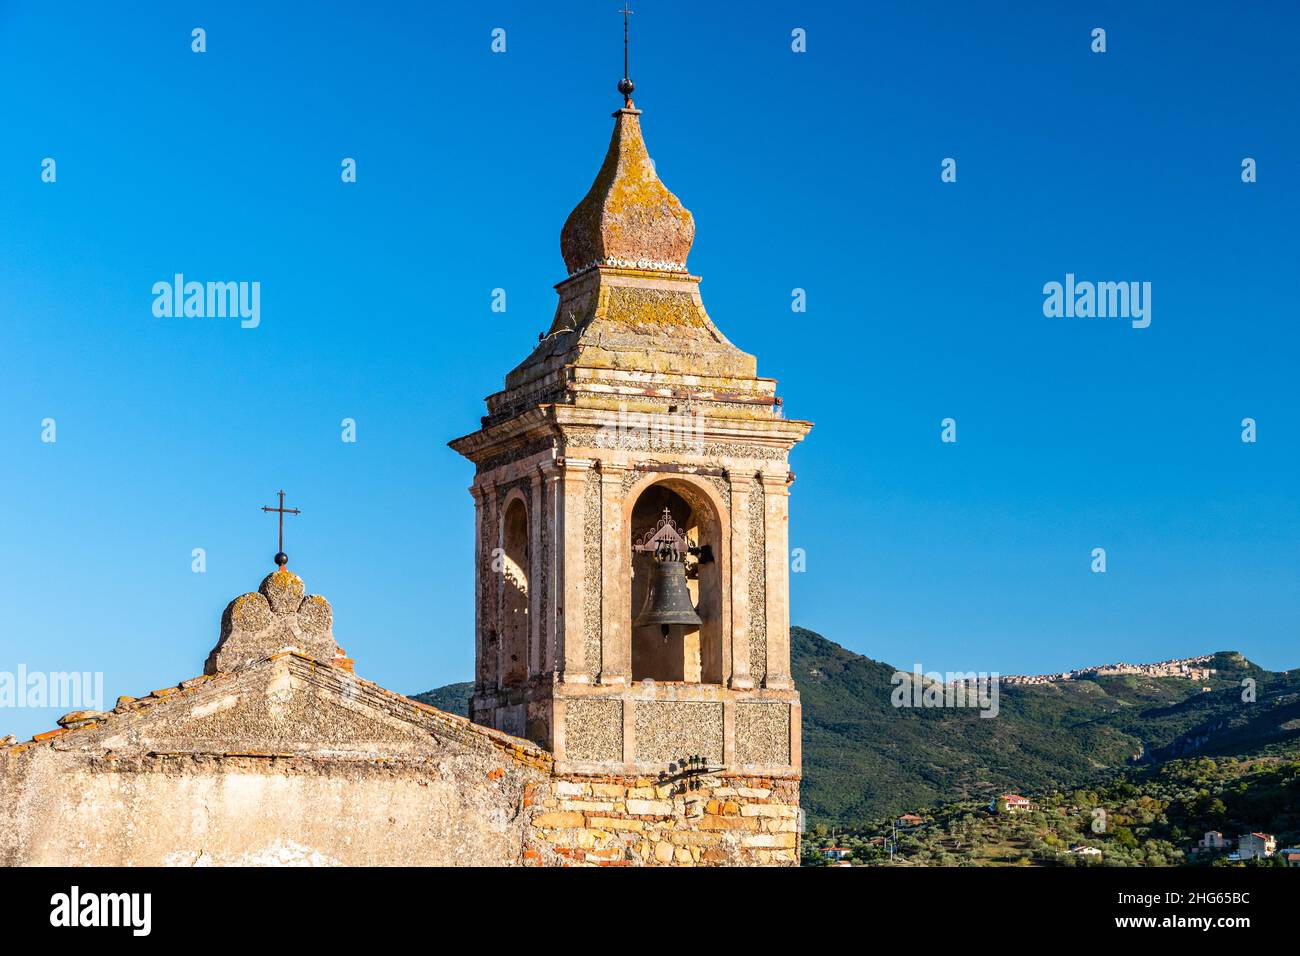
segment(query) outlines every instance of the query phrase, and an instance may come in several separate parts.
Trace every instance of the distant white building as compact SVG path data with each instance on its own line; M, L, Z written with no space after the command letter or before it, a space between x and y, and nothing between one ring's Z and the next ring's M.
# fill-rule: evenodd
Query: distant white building
M1005 793L994 799L990 805L990 810L998 812L1000 803L1005 805L1007 814L1039 809L1038 805L1021 795L1012 793Z
M1238 837L1238 855L1241 860L1272 857L1276 850L1276 841L1273 835L1255 832Z
M1218 850L1230 848L1234 843L1233 839L1225 837L1221 832L1212 830L1205 833L1202 839L1198 844L1198 848L1208 850Z

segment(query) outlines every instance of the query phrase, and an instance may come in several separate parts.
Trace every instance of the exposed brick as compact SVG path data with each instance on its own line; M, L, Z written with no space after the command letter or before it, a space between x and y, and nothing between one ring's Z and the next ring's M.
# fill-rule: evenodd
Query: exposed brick
M672 803L665 801L638 800L628 799L627 804L628 814L648 816L670 816L673 812Z
M557 829L582 827L585 821L582 812L553 811L541 814L533 819L533 826L542 829Z
M719 830L750 829L754 828L755 822L752 818L748 818L737 816L729 817L714 815L706 815L700 820L699 827L704 830Z
M561 800L559 805L561 810L589 813L594 812L608 813L617 809L613 802L603 801Z
M751 847L793 847L795 843L795 833L785 834L755 834L743 836L741 840L742 846Z
M603 830L583 828L576 831L574 835L578 846L586 848L598 848L607 846L613 838L612 834Z
M721 834L716 832L705 832L690 830L673 832L670 839L676 844L683 845L715 845L721 840Z
M629 818L618 818L592 815L587 818L587 825L590 827L610 830L641 831L645 825L643 821Z

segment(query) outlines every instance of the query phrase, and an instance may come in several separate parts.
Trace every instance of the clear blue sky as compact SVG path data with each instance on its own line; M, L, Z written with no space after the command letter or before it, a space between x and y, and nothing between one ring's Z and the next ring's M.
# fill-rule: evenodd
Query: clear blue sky
M1300 403L1297 399L1298 146L1295 4L919 4L643 3L633 18L632 71L651 153L663 178L697 218L692 265L714 320L779 383L788 414L817 424L794 456L791 543L806 550L808 572L793 576L793 619L855 650L907 667L1039 672L1116 659L1151 660L1234 647L1272 668L1300 665ZM574 4L131 4L0 5L0 668L105 671L107 703L200 673L225 605L271 570L275 520L257 511L282 486L305 514L289 521L290 566L335 606L336 634L363 676L411 693L472 674L471 467L444 444L476 428L483 404L552 318L561 223L591 183L608 141L622 56L617 1ZM1153 283L1152 324L1043 317L1041 286L1065 276ZM153 317L151 286L179 271L194 279L260 281L262 323ZM0 733L45 730L57 712L0 712ZM341 158L356 157L359 182L340 183ZM1090 573L1092 548L1108 549L1108 573ZM957 419L958 443L940 443L940 420ZM1259 442L1242 444L1239 422L1257 418ZM940 183L942 158L958 159L958 182ZM192 27L207 29L208 53L190 52ZM1104 56L1088 50L1095 26L1109 31ZM1245 156L1258 160L1259 183L1240 182ZM340 442L342 418L357 419L358 443ZM807 54L790 52L792 28L807 29ZM190 572L192 548L207 549L207 574ZM792 288L807 289L808 312L790 312ZM57 444L39 441L43 418L57 419ZM507 29L507 53L490 52L492 28ZM39 180L44 157L57 159L57 184ZM507 289L508 312L490 311L493 288Z

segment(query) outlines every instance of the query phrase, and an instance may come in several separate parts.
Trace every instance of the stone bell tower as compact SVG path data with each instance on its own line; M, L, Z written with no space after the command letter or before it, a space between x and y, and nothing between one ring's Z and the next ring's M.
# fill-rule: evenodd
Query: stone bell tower
M774 380L757 376L755 358L734 346L710 319L686 262L694 237L694 218L658 178L642 137L641 118L625 78L625 106L614 113L613 137L594 183L563 226L560 245L569 276L556 286L560 300L551 326L488 402L481 429L449 444L477 466L471 490L476 506L476 667L470 711L473 721L530 739L554 752L557 773L649 775L686 758L718 772L786 779L796 795L800 763L800 704L790 673L788 605L788 454L812 424L783 418ZM654 564L667 540L678 550L698 624L639 624L650 583L661 570Z

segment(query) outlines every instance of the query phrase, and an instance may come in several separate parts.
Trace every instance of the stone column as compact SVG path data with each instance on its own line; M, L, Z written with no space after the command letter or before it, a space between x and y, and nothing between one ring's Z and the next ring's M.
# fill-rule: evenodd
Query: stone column
M723 764L728 767L734 767L736 758L735 753L736 749L735 714L736 704L734 700L723 701Z
M631 694L625 694L621 703L623 744L622 755L623 762L629 764L636 762L636 755L637 745L635 729L636 723L636 710L637 702Z
M489 604L491 619L491 633L494 637L492 663L495 673L495 685L499 690L508 684L505 660L505 627L506 621L504 613L505 569L504 510L501 490L492 488L491 519L488 538L490 551ZM497 720L493 725L499 728L501 723Z
M623 518L624 498L622 483L626 469L621 465L604 462L600 465L601 476L602 560L602 619L600 684L626 684L631 675L631 619L630 604L631 550L630 531L625 527Z
M540 639L539 673L552 673L559 667L557 656L559 633L557 629L558 611L563 602L563 593L560 586L563 572L560 504L564 501L560 495L562 470L555 460L547 460L538 465L541 504L537 522L541 536L540 540L544 554L538 557L544 561L543 575L545 579L543 598L544 611L537 623ZM539 579L538 590L543 588Z
M491 480L476 481L471 489L476 507L475 579L476 583L476 692L493 693L497 689L499 673L497 656L499 641L492 642L497 627L496 602L499 572L494 569L494 549L497 545L497 537L494 532L496 524L495 485Z
M764 519L765 523L767 667L764 687L776 689L787 689L794 686L790 675L788 525L788 471L777 473L764 473L760 475L764 496Z
M731 576L729 584L731 601L731 671L730 686L735 689L752 689L754 685L750 670L750 602L749 577L750 493L753 482L752 477L731 471L728 475L731 498L731 538L729 543Z
M587 684L592 682L592 670L599 665L599 661L587 662L585 647L585 546L584 527L587 478L595 460L567 457L561 459L562 469L558 506L561 528L556 540L557 564L562 567L561 584L557 609L557 628L560 638L557 651L561 680L567 683Z
M529 566L528 573L529 595L529 637L527 671L527 678L530 679L541 672L541 664L543 637L543 623L541 619L542 595L541 589L542 573L542 537L545 532L543 514L542 478L539 472L533 472L530 477L528 495L529 531Z
M477 480L470 486L469 491L474 501L475 516L473 561L475 584L474 609L475 621L475 655L474 694L481 694L485 690L484 677L484 643L483 639L485 623L484 617L485 577L488 560L483 547L483 536L485 497L481 487Z
M565 728L565 710L566 701L562 698L555 698L552 702L552 714L551 745L554 758L557 762L567 760Z
M802 724L801 702L797 699L791 703L789 727L790 725L790 741L789 748L791 765L795 771L801 774Z

